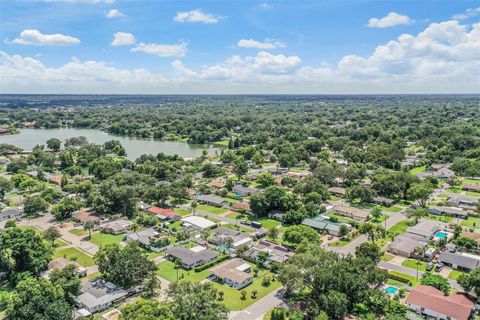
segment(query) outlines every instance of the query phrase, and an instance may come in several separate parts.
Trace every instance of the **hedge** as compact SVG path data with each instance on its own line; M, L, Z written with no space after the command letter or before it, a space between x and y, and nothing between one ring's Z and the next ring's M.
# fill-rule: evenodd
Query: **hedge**
M213 266L228 259L230 257L227 255L223 255L212 261L202 265L195 267L194 270L196 272L200 272Z

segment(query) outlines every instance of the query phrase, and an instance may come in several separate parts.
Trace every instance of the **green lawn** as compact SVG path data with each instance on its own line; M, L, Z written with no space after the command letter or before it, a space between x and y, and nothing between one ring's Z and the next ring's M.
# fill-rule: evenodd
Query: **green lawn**
M263 228L268 229L270 229L278 226L282 223L281 222L273 219L263 218L259 218L261 219L252 219L252 221L260 222L261 223Z
M239 223L237 224L239 225L229 224L224 224L223 226L231 229L238 230L244 232L249 233L253 231L254 231L254 229L243 225Z
M471 179L465 178L464 180L463 178L462 185L462 186L466 184L469 184L480 183L480 180L478 179Z
M241 310L260 300L262 298L267 295L281 286L281 283L276 281L272 281L270 285L266 287L262 285L262 279L264 276L268 276L272 278L272 273L268 271L263 271L259 273L259 274L250 285L240 290L232 288L227 285L213 282L213 286L224 293L224 298L222 302L230 311L234 311ZM245 300L241 300L241 291L243 290L247 291L247 295ZM257 292L256 298L252 298L251 292L256 290Z
M464 272L456 270L453 270L449 273L448 278L449 279L454 280L456 281L459 277L459 276L463 274Z
M417 266L417 262L418 264L418 270L424 272L426 272L426 269L427 263L423 261L418 261L414 259L407 259L403 261L401 265L408 268L415 269L416 271Z
M95 244L100 247L103 246L111 244L116 244L124 240L125 236L124 234L116 235L98 232L97 233L93 233L90 239L88 240L92 243Z
M416 278L417 277L412 276L399 272L394 271L390 271L387 273L394 275L399 276L403 278L407 279L412 282L412 286L416 286L420 284L420 276L418 281Z
M405 232L408 227L410 227L413 221L411 220L404 220L397 223L387 230L391 233L394 234L401 234Z
M226 212L228 210L226 209L212 206L200 204L197 207L198 210L200 210L208 212L215 214L222 214Z
M150 259L150 260L162 255L163 254L162 252L148 251L147 252L147 258Z
M480 226L480 218L476 217L469 216L467 220L462 221L461 225L466 227L473 228L479 228Z
M79 264L86 267L89 266L93 266L94 264L93 258L92 258L84 253L75 248L71 247L69 248L59 249L54 253L53 258L54 259L63 257L69 260L74 260Z
M333 213L328 216L335 218L336 218L338 222L352 224L356 224L359 222L353 219L350 219L350 218L334 214L335 213Z
M69 232L77 236L82 237L88 234L88 232L82 229L77 228L69 230Z
M190 212L187 210L179 208L174 208L173 211L177 214L181 215L182 216L188 215Z
M25 230L32 230L36 233L41 236L42 234L43 236L44 231L37 227L33 226L19 226L18 228Z
M375 223L381 223L385 221L385 220L389 218L389 216L384 214L383 214L377 219L372 218L370 221L370 222Z
M178 230L181 228L182 221L179 220L169 224L168 227L171 230L175 229Z
M186 270L180 267L178 270L179 281L185 281L198 282L205 279L210 273L209 273L208 269L200 272L196 272L192 269L193 270ZM171 282L175 282L177 278L177 271L174 267L174 263L170 261L165 261L158 264L158 269L157 274L161 277Z
M422 172L424 172L426 170L426 166L420 166L422 167L417 167L410 170L410 173L414 175L417 173Z
M243 216L240 212L235 212L228 214L226 217L233 219L240 218Z
M395 256L387 253L384 253L382 257L381 258L382 261L387 262L391 261Z
M334 247L341 247L345 246L352 241L348 240L339 240L331 243L329 243L329 246Z
M429 214L424 218L431 220L439 221L444 222L451 222L453 219L453 217L444 215L437 215Z
M381 207L383 211L394 212L399 212L403 210L403 208L398 206L386 207L383 206Z

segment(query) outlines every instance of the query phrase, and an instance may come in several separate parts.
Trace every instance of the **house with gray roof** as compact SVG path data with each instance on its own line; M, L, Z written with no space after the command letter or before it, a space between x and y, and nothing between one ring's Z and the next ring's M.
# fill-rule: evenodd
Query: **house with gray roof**
M22 208L12 207L6 207L2 209L0 213L0 221L11 220L17 219L22 217L24 213Z
M81 308L85 309L92 314L96 312L102 311L108 308L112 305L125 299L128 293L114 284L101 279L88 281L83 283L81 289L81 294L75 298L77 305Z
M466 219L473 212L471 211L465 211L462 209L453 207L437 206L432 206L427 210L431 213L437 215L446 215L459 218Z
M240 184L236 184L232 189L232 191L239 195L243 197L252 195L258 193L259 191L258 189L251 187L245 187Z
M451 252L447 251L443 251L439 257L439 261L446 265L459 270L466 271L470 271L480 267L480 256L475 255L466 253Z
M194 198L200 202L206 204L218 207L223 207L228 205L230 203L224 199L220 197L212 195L195 195Z
M152 227L139 231L130 233L126 235L126 242L133 241L139 241L142 245L146 247L150 247L152 237L153 238L157 238L160 234Z
M234 250L241 246L246 246L250 247L253 242L252 237L248 234L244 232L221 226L213 230L213 237L209 239L209 242L216 245L221 245L225 243L226 239L232 239L232 243L230 248Z
M475 196L463 195L451 195L447 200L447 205L452 206L464 208L469 208L473 209L477 206L476 205L480 200L480 198L474 197Z
M261 240L243 254L244 257L249 258L256 261L258 256L262 252L266 252L268 255L267 260L265 264L268 265L273 262L279 263L283 263L295 254L293 251L283 246L267 240Z
M430 240L433 239L437 231L441 230L441 226L438 222L431 220L422 220L414 226L408 228L404 234L397 235L394 240L394 241L389 244L387 248L387 251L393 254L403 256L408 258L414 256L417 248L425 248Z
M215 259L219 254L206 248L202 246L197 246L192 248L188 248L181 246L175 246L170 248L166 252L166 257L172 261L179 260L185 269L190 269L201 265L209 262Z
M416 236L417 237L422 240L427 242L434 238L435 233L441 229L441 225L437 222L432 220L422 220L414 226L408 228L406 232L407 234Z

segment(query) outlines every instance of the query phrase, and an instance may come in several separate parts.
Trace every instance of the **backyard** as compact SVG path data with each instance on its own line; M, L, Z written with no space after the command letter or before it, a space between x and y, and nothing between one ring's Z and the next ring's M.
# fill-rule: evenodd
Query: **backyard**
M408 227L412 226L413 222L413 220L404 220L397 223L390 228L389 227L388 232L394 235L396 235L404 233Z
M197 206L197 210L204 211L215 214L219 215L224 213L228 210L224 208L211 206L207 205L200 204Z
M112 244L116 244L119 243L124 240L125 236L124 234L116 235L99 232L95 233L92 233L91 238L88 240L92 243L95 244L100 247Z
M419 261L414 259L407 259L403 261L401 265L408 268L414 269L416 270L418 263L418 270L424 272L426 272L426 269L427 263L423 261Z
M69 247L71 248L66 248L57 250L53 255L53 259L62 258L62 257L67 259L70 260L76 261L79 265L86 267L91 266L95 265L94 264L93 258L82 252L76 249L77 248Z
M480 226L480 218L478 217L469 216L467 220L462 221L461 225L467 227L472 228L476 228Z

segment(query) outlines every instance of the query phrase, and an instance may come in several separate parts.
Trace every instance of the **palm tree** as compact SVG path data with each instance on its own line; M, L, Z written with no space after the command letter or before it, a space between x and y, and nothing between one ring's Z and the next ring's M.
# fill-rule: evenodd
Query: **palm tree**
M206 229L202 231L201 236L202 240L206 242L211 238L213 234L212 230L208 229Z
M420 256L424 254L424 248L420 247L416 247L414 251L417 256L416 271L416 278L418 281L419 271L419 266L421 262L420 261Z
M427 210L424 208L418 208L408 212L407 215L408 218L413 218L416 225L418 223L421 218L427 216L428 214Z
M385 229L381 226L368 222L367 222L360 225L359 230L361 234L367 235L368 239L372 241L375 245L375 239L377 239L381 237L385 234Z
M198 204L196 200L193 200L191 204L191 207L193 215L195 216L197 205L198 207Z
M89 235L89 239L91 239L91 231L94 227L94 222L92 221L88 221L86 222L85 222L84 226L84 230L87 231L88 231Z

